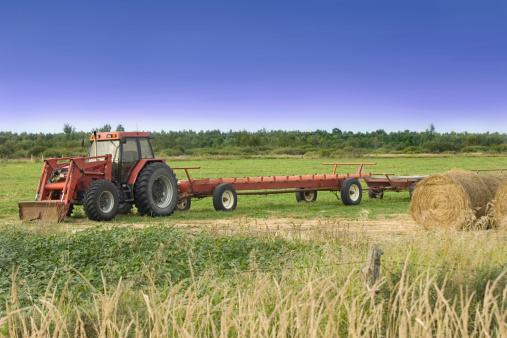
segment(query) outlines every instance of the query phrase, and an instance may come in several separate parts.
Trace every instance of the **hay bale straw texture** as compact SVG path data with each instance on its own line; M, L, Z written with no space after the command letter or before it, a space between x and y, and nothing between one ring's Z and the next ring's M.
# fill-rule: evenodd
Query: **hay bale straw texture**
M429 176L418 183L413 193L410 208L411 213L414 220L427 228L449 228L456 229L487 228L491 226L491 206L498 189L507 179L507 174L479 174L462 170L455 170Z
M505 230L507 230L507 182L504 182L500 187L497 192L495 198L494 206L493 211L494 218L496 222L498 228Z

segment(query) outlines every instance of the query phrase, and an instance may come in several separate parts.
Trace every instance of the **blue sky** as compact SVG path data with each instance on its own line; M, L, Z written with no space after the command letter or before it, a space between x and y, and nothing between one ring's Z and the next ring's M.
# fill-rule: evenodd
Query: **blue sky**
M27 132L62 132L65 122L85 131L107 124L122 124L127 130L259 130L331 130L336 127L346 131L405 130L423 131L433 122L437 131L507 132L507 1L431 0L290 0L133 0L129 1L87 0L46 1L0 0L0 131Z

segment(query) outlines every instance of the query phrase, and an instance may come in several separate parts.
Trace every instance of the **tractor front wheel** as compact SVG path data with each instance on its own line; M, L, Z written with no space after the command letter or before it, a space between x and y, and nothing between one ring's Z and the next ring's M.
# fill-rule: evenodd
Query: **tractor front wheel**
M114 218L117 213L119 202L119 196L116 188L114 184L107 180L97 180L92 182L85 193L83 201L83 207L86 215L90 220L99 221L109 221Z
M134 188L134 197L135 205L141 215L158 216L168 216L172 214L176 206L178 199L178 186L176 177L172 169L164 163L160 162L154 162L146 165L142 170L137 178Z
M69 216L70 218L74 210L74 204L70 204L69 208L66 213L66 217L68 218Z

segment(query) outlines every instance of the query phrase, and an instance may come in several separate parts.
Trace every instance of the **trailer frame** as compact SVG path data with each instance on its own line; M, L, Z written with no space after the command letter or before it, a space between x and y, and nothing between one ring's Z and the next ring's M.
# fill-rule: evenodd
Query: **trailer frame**
M424 176L395 177L390 174L364 173L364 167L368 165L376 165L376 163L323 163L323 165L330 165L334 166L332 174L295 175L273 176L217 178L192 179L189 170L201 169L197 166L191 167L173 167L174 170L184 170L187 180L179 180L179 197L178 210L189 210L191 198L198 198L213 197L214 201L219 204L217 210L230 210L220 205L220 198L217 194L217 189L226 185L229 192L224 198L228 200L233 198L236 204L237 195L261 195L291 193L295 193L298 201L313 202L316 198L316 192L321 191L341 192L342 202L346 205L358 205L362 198L362 191L367 189L371 198L370 190L377 195L387 190L396 191L409 190L412 184L418 182ZM353 166L358 166L356 173L337 174L337 166ZM368 188L364 189L359 182L365 182ZM384 177L372 177L376 175L381 175Z

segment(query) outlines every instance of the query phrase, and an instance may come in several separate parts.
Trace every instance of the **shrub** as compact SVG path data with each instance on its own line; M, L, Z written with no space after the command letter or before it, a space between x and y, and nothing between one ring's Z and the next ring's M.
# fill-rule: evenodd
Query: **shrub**
M461 152L464 153L486 153L488 150L488 148L484 146L469 146L461 149Z
M417 146L410 146L408 147L404 148L402 152L405 153L410 154L414 154L423 153L424 151L423 149Z

